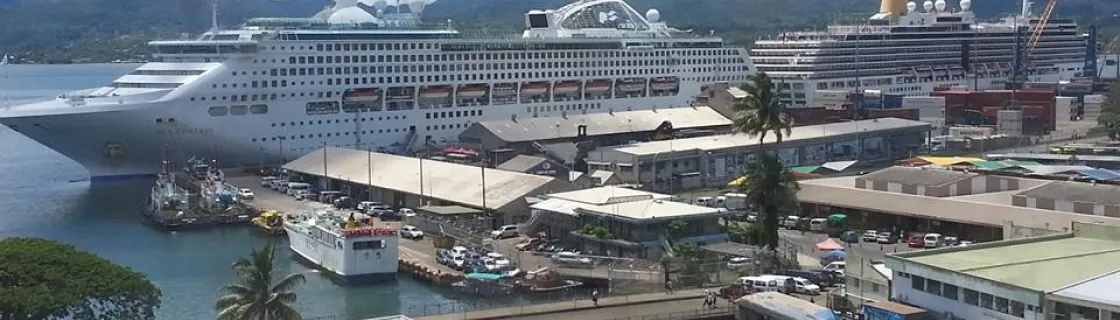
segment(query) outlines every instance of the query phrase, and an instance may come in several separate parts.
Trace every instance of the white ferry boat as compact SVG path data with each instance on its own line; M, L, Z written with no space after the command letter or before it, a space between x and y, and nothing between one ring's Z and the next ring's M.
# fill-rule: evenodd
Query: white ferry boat
M813 107L822 106L814 101L825 91L879 90L883 93L913 96L927 95L937 87L963 86L977 90L1005 88L1006 81L1011 78L1017 61L1023 64L1028 81L1054 83L1080 76L1086 63L1087 42L1074 21L1057 17L1049 19L1032 49L1027 45L1040 19L1030 15L1030 3L1024 0L1021 15L1005 18L993 23L979 22L972 10L972 0L960 0L955 8L944 0L926 1L919 7L918 3L901 0L882 0L881 12L861 22L828 26L826 30L782 33L774 37L756 41L749 57L758 69L770 75L785 91L784 101L795 106ZM1016 60L1016 52L1022 55Z
M286 217L284 221L284 228L288 236L291 249L298 257L347 282L353 282L390 279L395 278L398 269L399 245L399 230L385 226L362 225L354 221L349 221L326 210L311 210L311 211Z
M719 37L668 27L655 8L642 14L622 0L578 0L557 9L531 11L525 14L525 31L506 33L455 29L452 21L438 26L418 20L426 2L372 1L360 7L356 0L335 0L336 4L311 18L258 18L232 29L214 29L196 38L149 42L154 60L104 86L67 94L54 100L0 109L0 122L80 163L95 180L158 172L158 150L167 145L172 161L181 163L190 154L215 154L230 166L276 162L297 157L326 145L401 153L430 144L456 144L459 134L473 122L490 120L689 106L705 83L742 82L753 73L745 48L728 46Z

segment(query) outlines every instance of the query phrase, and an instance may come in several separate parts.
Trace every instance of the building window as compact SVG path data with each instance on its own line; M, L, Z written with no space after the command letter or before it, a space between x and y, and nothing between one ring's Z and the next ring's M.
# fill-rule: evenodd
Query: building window
M912 275L911 280L912 289L920 291L925 291L925 278L917 276L913 276Z
M1016 301L1010 301L1010 310L1012 315L1022 318L1025 317L1024 304L1020 302ZM1113 318L1116 319L1117 314L1113 312Z
M941 295L941 284L939 281L931 280L927 279L926 288L926 292L927 292L934 295Z
M979 292L969 289L963 289L963 301L969 305L978 306L979 304Z
M1000 312L1003 313L1008 314L1010 313L1009 308L1009 303L1008 299L1001 297L995 297L994 302L995 300L995 310Z
M947 284L943 284L942 289L941 295L947 299L956 300L958 299L958 287L953 285Z
M994 310L993 305L993 296L989 294L985 293L980 293L979 300L979 307L990 309Z

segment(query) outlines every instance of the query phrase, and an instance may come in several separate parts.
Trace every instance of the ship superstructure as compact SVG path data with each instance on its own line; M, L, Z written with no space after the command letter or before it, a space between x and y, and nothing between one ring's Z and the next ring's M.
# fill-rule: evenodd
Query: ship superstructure
M1019 62L1028 81L1055 82L1079 76L1082 72L1086 53L1086 40L1078 31L1078 26L1073 20L1050 18L1035 47L1029 50L1026 43L1039 19L1030 17L1027 1L1021 15L1002 19L993 23L979 22L971 8L972 0L961 0L956 8L942 0L924 2L920 9L917 3L900 0L883 0L879 13L859 23L832 25L822 31L786 32L769 39L757 41L751 51L751 60L758 69L776 78L786 93L785 101L795 106L817 106L814 102L818 90L840 91L879 90L884 93L907 95L927 95L937 87L964 86L975 89L1003 89Z
M358 281L391 279L395 277L398 269L399 247L399 230L386 226L374 226L370 222L360 223L352 215L348 218L344 218L338 213L323 209L311 209L305 212L290 215L284 219L283 226L288 236L291 250L301 259L346 281Z
M94 177L156 173L158 160L144 158L165 146L174 158L217 152L228 165L267 163L296 157L326 145L402 153L429 145L456 143L459 132L475 121L688 106L705 83L744 81L753 71L745 49L725 45L720 37L698 35L666 26L655 8L641 14L622 0L579 0L555 10L535 10L525 14L526 30L520 33L461 31L449 24L437 25L419 21L423 2L358 4L355 0L337 0L334 6L310 18L257 18L236 29L210 31L193 40L151 41L155 60L105 86L73 93L53 100L0 110L1 122L84 165Z

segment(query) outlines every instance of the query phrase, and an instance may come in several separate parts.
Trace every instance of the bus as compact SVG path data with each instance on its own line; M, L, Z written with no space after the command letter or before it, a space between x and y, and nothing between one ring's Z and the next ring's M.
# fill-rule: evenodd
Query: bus
M831 310L811 302L788 295L776 292L759 292L742 297L735 301L738 307L735 318L737 320L841 320L839 316Z

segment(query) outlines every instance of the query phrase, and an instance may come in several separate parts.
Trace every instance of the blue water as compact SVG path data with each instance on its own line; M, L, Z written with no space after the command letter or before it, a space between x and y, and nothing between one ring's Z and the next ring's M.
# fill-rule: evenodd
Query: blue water
M163 291L163 303L158 313L159 319L214 319L213 304L219 293L218 287L236 280L228 267L236 258L272 240L286 248L286 240L259 236L248 227L232 227L201 231L170 233L158 231L144 224L138 213L151 185L144 180L91 185L84 169L61 155L5 127L0 126L0 238L22 236L50 238L66 242L143 273ZM428 304L447 303L452 301L425 285L403 276L393 283L343 288L288 257L286 250L277 261L278 273L305 272L308 282L297 289L297 307L305 317L330 316L347 319L405 313ZM7 65L7 78L0 78L0 113L4 111L5 96L12 103L45 99L73 90L106 84L137 66L123 64L92 65ZM0 77L6 71L0 66Z

